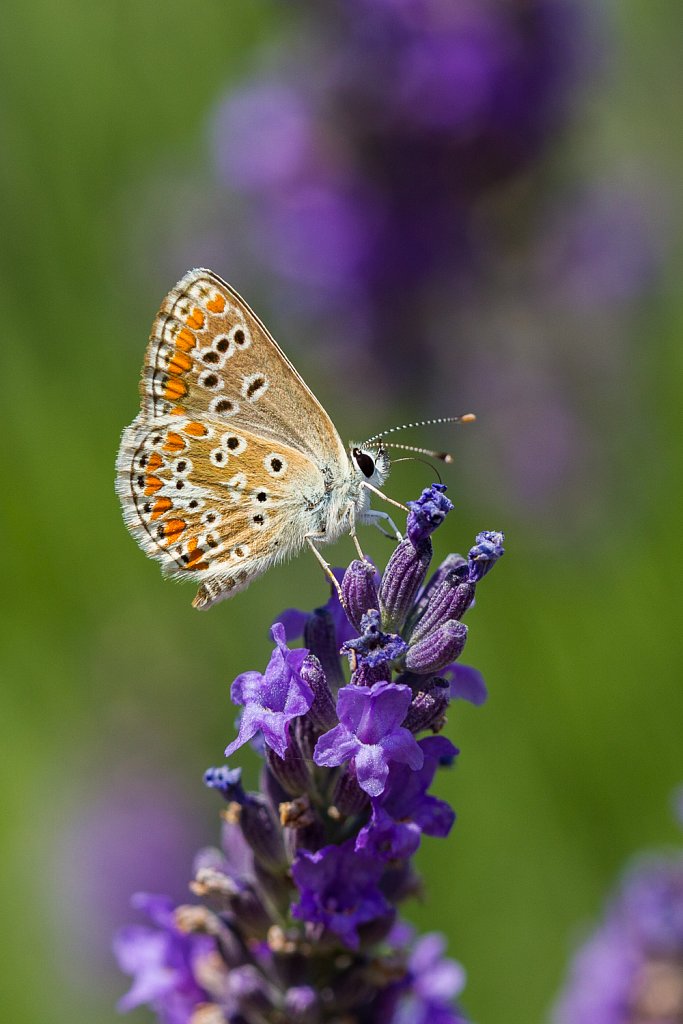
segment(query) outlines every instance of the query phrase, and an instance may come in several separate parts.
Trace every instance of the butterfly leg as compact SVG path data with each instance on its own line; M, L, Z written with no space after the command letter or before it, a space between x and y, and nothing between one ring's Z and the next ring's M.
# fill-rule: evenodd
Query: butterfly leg
M326 539L325 534L316 533L312 534L307 534L305 538L312 552L320 564L323 570L333 584L337 591L340 600L343 604L342 592L339 584L333 573L329 564L323 557L315 544L315 540L322 540Z
M372 492L387 502L407 513L409 512L408 507L401 503L394 500L383 493L383 492L366 481L362 481L361 486Z
M384 535L392 539L397 539L400 543L403 539L402 535L389 515L385 512L373 509L369 509L363 516L363 520L366 524L375 526ZM385 530L379 521L384 521L392 532L390 533Z

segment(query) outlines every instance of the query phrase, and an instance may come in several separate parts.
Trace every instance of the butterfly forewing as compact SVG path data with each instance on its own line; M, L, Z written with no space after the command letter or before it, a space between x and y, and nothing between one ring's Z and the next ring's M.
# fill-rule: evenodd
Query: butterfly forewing
M229 426L235 423L255 433L274 440L286 438L292 446L307 454L320 466L347 459L344 447L328 415L253 311L225 282L208 270L191 270L168 295L155 321L146 356L141 385L144 412L153 417L172 415L192 417L200 421L207 416Z

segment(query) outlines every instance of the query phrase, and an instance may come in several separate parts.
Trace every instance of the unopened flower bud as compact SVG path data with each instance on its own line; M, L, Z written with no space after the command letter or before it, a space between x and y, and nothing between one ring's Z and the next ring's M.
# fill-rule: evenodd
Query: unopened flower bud
M391 631L399 631L405 623L415 600L417 594L424 581L432 556L431 542L427 539L417 549L407 537L397 545L383 575L379 593L379 597L384 627Z
M341 585L344 609L349 620L356 630L360 631L362 618L371 609L379 609L380 605L375 581L377 573L373 565L365 560L355 560L350 564L343 577Z
M406 658L406 666L409 671L422 675L437 673L459 657L465 645L468 630L464 624L456 621L447 621L436 629L425 636L418 642L410 646Z
M474 599L476 585L468 580L463 581L460 567L447 573L431 594L429 600L422 617L417 624L410 639L413 643L417 642L429 632L448 620L459 620L471 605Z
M275 778L289 796L298 796L307 792L310 782L310 778L306 760L294 738L290 736L290 741L286 750L284 759L282 758L271 749L266 747L265 754L268 767Z
M437 676L423 682L420 688L413 698L403 725L413 733L417 733L430 729L436 732L442 728L445 720L445 713L450 702L450 685L448 681Z
M333 617L325 608L317 608L308 618L305 625L303 634L304 646L319 660L329 686L336 690L345 683L339 654L339 645Z
M326 675L318 658L310 654L304 661L301 668L301 677L311 688L314 694L314 700L307 716L320 731L326 731L334 726L337 721L335 701L327 681Z

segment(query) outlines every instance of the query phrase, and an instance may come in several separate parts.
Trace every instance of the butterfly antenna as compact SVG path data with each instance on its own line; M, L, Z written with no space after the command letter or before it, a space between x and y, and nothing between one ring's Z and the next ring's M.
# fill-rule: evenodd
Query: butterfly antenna
M415 462L419 462L429 467L433 472L437 478L439 483L444 483L437 467L423 459L408 457L392 460L392 465L395 465L399 463L408 461Z
M371 444L378 440L383 440L386 435L407 429L415 428L430 425L435 425L447 423L452 423L467 424L475 421L476 417L472 412L461 416L445 417L425 420L393 427L383 431L377 434L365 441L363 446Z
M435 458L447 464L452 463L453 459L452 453L436 451L420 447L393 442L384 443L383 438L379 438L384 448L395 448L409 451ZM401 460L393 460L396 461L403 461Z

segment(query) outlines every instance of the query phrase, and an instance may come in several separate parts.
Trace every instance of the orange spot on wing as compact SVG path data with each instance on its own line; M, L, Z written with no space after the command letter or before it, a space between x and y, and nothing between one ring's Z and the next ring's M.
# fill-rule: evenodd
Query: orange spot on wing
M183 397L187 394L187 386L183 381L174 379L169 379L165 385L163 394L166 399L171 400L176 400Z
M187 565L191 565L199 559L201 559L204 553L203 550L198 548L187 556L186 561Z
M157 477L149 474L145 479L145 495L149 496L153 494L163 486L162 481Z
M177 433L173 432L168 432L165 444L162 446L164 450L175 453L182 451L185 447L186 443L182 437Z
M208 433L208 429L202 424L198 422L193 421L188 423L182 428L184 432L194 437L203 437Z
M216 293L211 300L205 304L210 313L222 313L225 307L225 299L220 293Z
M149 455L147 462L147 467L149 471L153 472L163 465L163 461L161 457L158 452L154 451Z
M162 496L156 500L152 510L151 519L156 520L162 516L166 512L172 508L172 502L169 497Z
M196 340L191 331L186 328L182 328L178 333L175 340L176 348L183 352L189 352L196 346Z
M187 525L185 521L181 519L172 519L167 522L163 528L165 538L171 541L176 540L185 529Z
M192 367L192 360L185 354L181 352L176 352L171 360L169 361L167 369L169 373L176 375L180 375L187 372Z
M180 406L177 406L170 411L170 415L182 416L186 415L186 411Z
M208 567L208 563L201 563L197 564L197 560L202 558L204 554L203 549L199 548L197 538L193 537L188 543L187 547L186 564L186 568L190 568L195 569L201 567Z
M203 312L197 307L195 307L190 315L187 317L186 322L189 326L195 329L200 329L204 326L205 320Z

